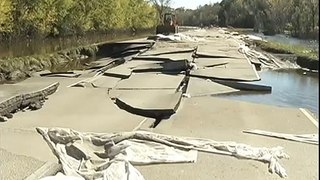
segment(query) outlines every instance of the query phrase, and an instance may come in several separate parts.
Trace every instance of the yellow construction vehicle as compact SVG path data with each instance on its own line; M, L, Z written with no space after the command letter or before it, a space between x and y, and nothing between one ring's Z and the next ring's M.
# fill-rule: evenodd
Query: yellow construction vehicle
M161 16L161 24L156 27L156 34L163 34L165 35L178 33L178 26L175 14L171 13L166 13Z

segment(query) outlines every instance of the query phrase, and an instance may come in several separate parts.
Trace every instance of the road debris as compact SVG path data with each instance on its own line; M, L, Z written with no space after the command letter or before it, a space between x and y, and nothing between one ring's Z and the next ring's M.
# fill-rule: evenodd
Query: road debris
M273 132L260 130L246 130L242 132L246 133L260 135L265 136L277 138L294 141L305 143L318 145L319 143L319 135L317 134L289 134Z
M154 133L142 131L111 133L82 133L70 129L56 128L37 128L37 130L43 137L53 152L62 164L64 173L69 176L82 177L86 179L122 179L126 177L129 179L140 180L144 179L142 175L131 165L145 165L157 163L187 163L196 162L197 158L197 151L232 156L242 159L249 159L263 162L269 164L269 172L278 174L281 178L287 176L285 169L279 164L279 159L290 157L284 152L282 147L264 148L266 147L253 147L249 145L232 142L220 142L208 139L181 137Z
M43 104L47 97L48 96L54 93L58 89L59 83L54 83L43 89L33 92L22 94L17 95L5 100L1 102L0 103L0 121L4 121L7 120L3 117L5 117L9 119L13 117L13 115L12 114L20 110L24 110L24 109L28 108L31 110L36 110L41 108Z

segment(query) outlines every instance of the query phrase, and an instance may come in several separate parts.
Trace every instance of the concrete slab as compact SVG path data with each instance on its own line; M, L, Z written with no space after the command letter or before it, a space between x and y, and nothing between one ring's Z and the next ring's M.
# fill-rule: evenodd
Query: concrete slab
M211 50L210 52L206 51L197 50L197 52L195 53L197 57L201 57L214 58L239 58L239 54L235 52L227 52L216 50Z
M103 89L68 88L50 96L50 98L43 107L42 109L34 112L25 112L19 113L11 120L6 123L2 123L1 127L29 128L33 128L41 126L46 127L62 127L71 128L83 131L95 131L104 132L108 131L129 130L136 126L143 118L138 116L132 115L121 110L111 101L107 94L107 90ZM64 100L68 97L68 101Z
M111 90L109 95L115 97L116 103L120 108L132 113L147 117L158 119L168 118L178 109L181 98L182 92L177 92L173 90Z
M233 50L238 50L239 46L238 41L237 43L234 39L218 38L208 38L208 41L200 43L199 45L204 47L204 49L209 51L214 48L214 49L223 50L230 50L235 51Z
M146 55L144 54L134 57L134 59L149 60L161 60L168 61L166 60L175 61L186 60L190 62L193 61L193 52L181 52L177 53L171 53L156 55Z
M86 79L88 78L74 78L56 77L32 77L34 78L29 78L24 81L18 83L13 85L18 85L26 87L35 87L44 85L49 83L50 84L57 82L59 82L59 89L63 89L66 88L75 83Z
M130 77L132 73L132 69L140 65L144 65L152 63L160 63L164 62L160 60L156 60L152 59L154 60L131 60L117 66L107 70L107 71L104 72L104 75L108 76L115 77L123 79L126 79Z
M36 127L61 127L70 128L85 132L107 132L130 131L134 129L143 121L144 117L131 114L118 108L107 95L107 90L103 89L71 88L65 88L65 89L57 92L49 97L49 100L44 104L43 108L33 112L24 112L18 113L9 121L5 123L1 123L0 130L0 147L14 153L33 157L45 161L55 159L46 144L35 130ZM152 119L148 119L148 121L153 121Z
M127 67L123 65L119 65L119 66L114 67L104 72L104 75L108 76L113 77L124 79L129 78L131 76L132 70Z
M158 41L152 46L151 50L167 48L171 49L182 50L191 49L195 49L199 43L197 42L174 42Z
M200 56L217 57L225 57L236 58L243 57L243 54L242 54L238 52L239 44L236 42L232 40L222 39L218 39L210 42L203 43L199 44L196 53L196 55Z
M70 86L71 87L89 88L100 88L111 89L115 87L117 83L121 80L121 78L113 77L102 75L100 73L100 75L86 79Z
M175 73L179 73L182 71L186 71L188 67L188 64L186 60L180 60L178 61L167 62L161 63L153 63L142 65L136 66L138 67L133 68L133 72L152 72Z
M14 154L0 148L0 179L7 180L25 179L27 177L39 168L45 163L36 159L24 156Z
M90 69L97 69L108 66L115 62L116 60L117 62L117 59L111 58L102 58L90 63Z
M155 74L147 74L141 73L143 74L135 74L131 76L127 79L121 81L116 85L115 89L120 89L118 90L125 89L130 90L137 89L172 89L174 90L178 88L185 77L184 75L177 75Z
M166 54L179 53L194 52L195 48L197 47L197 43L186 43L168 42L161 42L159 41L154 45L146 52L141 55L145 55L143 56L157 55Z
M256 84L250 83L237 82L233 81L216 80L213 81L223 85L228 86L235 89L250 91L259 91L270 92L272 91L272 87L267 85Z
M191 97L204 96L210 95L225 94L230 93L239 92L239 90L214 82L210 81L212 80L207 80L198 78L190 77L188 82L187 95L188 93Z
M208 138L219 141L231 141L248 144L257 147L273 147L280 146L284 147L285 152L291 157L287 160L284 159L280 161L287 172L289 179L316 179L319 177L318 164L319 151L318 146L279 139L259 136L242 133L244 129L259 129L268 131L297 134L318 133L318 129L299 109L283 108L271 106L211 97L194 98L184 99L181 103L181 107L169 120L163 121L154 129L155 132L174 135L191 137ZM234 179L235 176L238 179L281 179L278 175L269 173L267 165L260 162L238 159L231 157L203 153L199 153L198 160L195 164L156 165L150 166L137 166L137 168L142 174L147 179L153 180L158 179L211 179L215 177L217 179Z
M66 88L67 86L79 81L83 80L85 78L73 78L53 77L32 77L27 79L16 84L6 84L0 85L0 102L11 97L19 94L23 94L36 91L44 88L54 83L59 82L60 86L59 84L58 92L60 88L61 89Z
M232 59L224 58L198 58L194 59L194 61L198 68L213 67L215 67L225 65L229 63L229 62L233 60Z
M219 79L226 80L248 81L257 81L261 79L255 70L253 65L251 69L245 68L241 69L221 68L215 68L217 67L202 69L198 69L190 72L190 76L196 77L207 78Z
M231 59L230 57L230 60L228 64L223 65L219 66L215 66L218 68L222 68L237 69L251 69L253 64L251 62L244 58L240 59L241 58L237 59Z
M99 88L103 88L110 89L114 88L121 79L119 78L105 76L101 76L95 80L92 82L91 82L93 86L94 87Z

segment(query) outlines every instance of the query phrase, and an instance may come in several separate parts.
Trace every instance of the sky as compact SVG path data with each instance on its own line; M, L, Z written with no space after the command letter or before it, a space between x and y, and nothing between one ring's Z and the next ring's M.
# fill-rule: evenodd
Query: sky
M182 7L184 7L190 9L196 9L199 5L203 5L211 3L221 2L221 0L172 0L171 6L175 8Z

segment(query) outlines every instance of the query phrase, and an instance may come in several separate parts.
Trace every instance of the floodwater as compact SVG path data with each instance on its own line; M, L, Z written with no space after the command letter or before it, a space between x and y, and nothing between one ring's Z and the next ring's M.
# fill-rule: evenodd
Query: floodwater
M17 40L9 42L3 43L0 42L0 58L5 57L14 57L27 56L37 54L45 54L52 53L71 48L82 46L90 45L96 43L111 42L127 40L136 39L140 38L145 37L151 33L151 31L143 31L133 34L128 32L110 33L106 34L98 33L87 34L82 36L73 36L56 38L36 39L27 39Z
M260 84L272 86L272 93L257 93L249 92L238 95L232 95L224 96L222 97L233 99L266 104L279 106L286 107L305 108L311 111L315 116L319 118L319 75L312 73L306 73L301 70L287 70L275 71L270 70L258 72L260 76L262 81L254 82L254 84Z
M265 35L262 33L253 33L253 32L249 34L251 34L260 37L265 40L270 41L276 42L284 44L297 45L306 47L312 49L316 51L319 51L319 41L317 40L313 40L301 39L292 37L282 34L278 34L271 36Z

